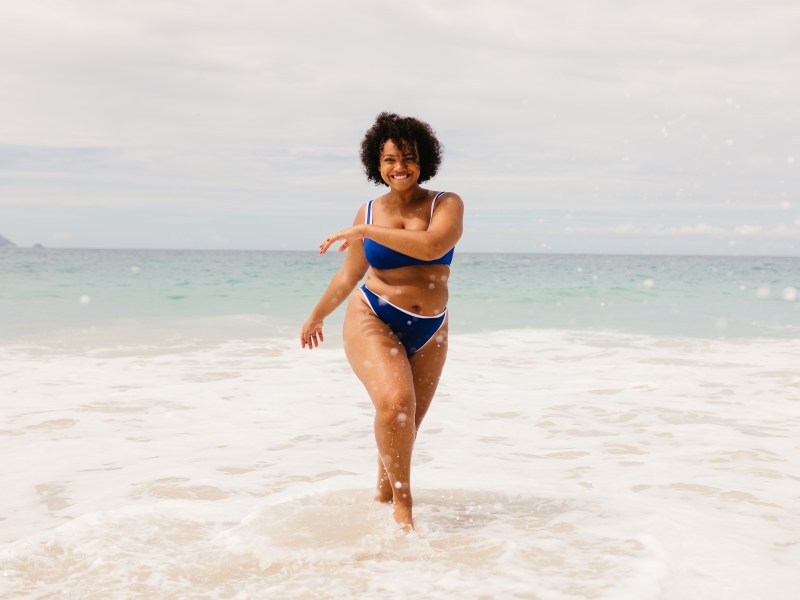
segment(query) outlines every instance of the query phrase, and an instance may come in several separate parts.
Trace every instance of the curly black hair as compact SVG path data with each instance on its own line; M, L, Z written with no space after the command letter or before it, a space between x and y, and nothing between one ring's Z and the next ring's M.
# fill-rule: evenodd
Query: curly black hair
M433 130L429 124L425 122L412 117L401 117L394 113L381 112L376 118L375 122L366 133L361 145L360 157L368 180L373 182L377 185L387 185L382 179L379 166L380 162L380 153L386 141L392 140L404 153L410 149L413 153L415 145L419 154L418 159L420 170L419 183L425 182L436 175L442 159L442 147Z

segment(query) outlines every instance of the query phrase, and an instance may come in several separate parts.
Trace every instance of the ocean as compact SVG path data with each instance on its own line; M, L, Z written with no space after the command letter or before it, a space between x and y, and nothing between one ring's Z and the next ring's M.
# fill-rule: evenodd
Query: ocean
M455 258L451 283L451 328L457 333L531 328L599 330L647 334L710 337L800 338L800 258L479 254L458 253ZM243 331L234 325L221 334L236 337L294 335L341 262L339 253L227 251L86 250L4 249L0 255L0 340L57 331L148 323L179 328L183 320L206 319L245 321ZM341 324L343 310L332 316L331 323Z
M0 598L463 598L692 600L708 598L790 600L800 586L800 298L800 258L471 254L456 252L451 280L449 356L440 388L416 442L413 467L416 532L399 534L386 507L371 502L375 463L371 402L347 365L341 345L342 308L326 321L326 341L317 351L300 350L299 327L341 262L339 253L119 250L3 249L0 253L0 450L2 454L0 505Z

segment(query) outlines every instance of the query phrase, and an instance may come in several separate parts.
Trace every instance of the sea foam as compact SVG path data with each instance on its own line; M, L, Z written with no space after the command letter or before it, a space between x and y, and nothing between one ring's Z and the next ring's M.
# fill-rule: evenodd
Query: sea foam
M371 501L375 459L371 402L348 367L335 332L316 351L301 350L296 339L115 344L84 339L74 346L0 346L0 452L13 459L2 462L3 498L0 526L0 596L26 598L55 596L99 598L158 597L287 598L385 597L468 598L751 599L790 600L800 585L800 514L797 509L800 377L796 365L798 340L717 340L532 329L453 335L441 387L417 438L413 469L416 533L400 535L386 507Z

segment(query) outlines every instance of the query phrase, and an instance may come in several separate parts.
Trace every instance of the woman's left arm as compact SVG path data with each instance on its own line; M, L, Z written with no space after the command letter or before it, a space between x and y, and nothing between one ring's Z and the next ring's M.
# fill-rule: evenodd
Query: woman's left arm
M416 231L364 224L360 224L338 232L327 239L320 247L320 253L324 253L335 241L344 240L338 251L346 250L353 240L368 238L380 244L419 260L435 260L446 254L459 240L463 232L463 202L457 194L448 192L441 197L435 209L432 220L427 230Z

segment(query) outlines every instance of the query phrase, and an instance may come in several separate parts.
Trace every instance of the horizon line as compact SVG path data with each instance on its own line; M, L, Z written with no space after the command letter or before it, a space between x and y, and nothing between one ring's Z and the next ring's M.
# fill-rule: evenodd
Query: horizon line
M645 253L637 252L543 252L501 251L475 251L465 250L458 253L462 255L507 255L530 256L619 256L642 257L709 258L779 258L800 259L800 254L754 254L750 253L736 254L711 254L660 252ZM39 251L43 250L70 251L132 251L155 252L223 252L244 253L249 252L315 254L315 250L249 248L174 248L152 247L62 247L38 245L30 246L18 246L13 244L5 246L0 246L0 252L8 250Z

